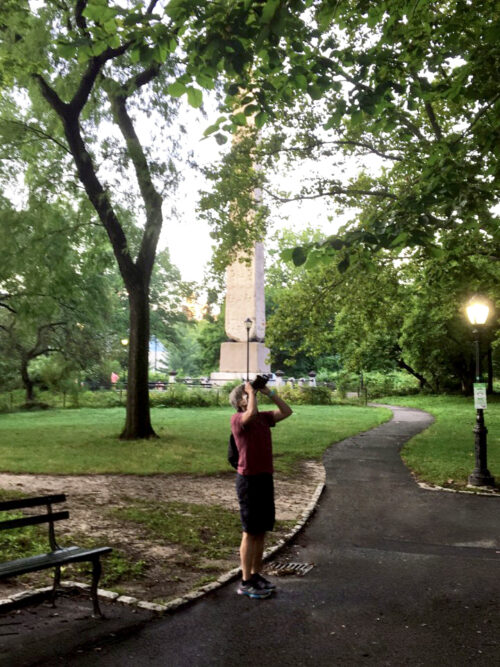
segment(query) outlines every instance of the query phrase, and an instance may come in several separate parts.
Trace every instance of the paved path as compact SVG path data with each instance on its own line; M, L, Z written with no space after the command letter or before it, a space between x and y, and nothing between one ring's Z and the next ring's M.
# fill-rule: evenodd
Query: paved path
M394 408L393 420L369 432L348 439L332 447L325 456L327 487L314 518L296 543L288 547L282 557L316 564L306 576L279 578L279 594L266 601L254 601L235 595L235 583L172 616L149 624L133 637L101 648L98 660L99 666L218 667L284 665L310 666L354 665L425 666L500 665L500 498L420 490L399 458L400 445L431 423L428 414L404 408ZM92 650L65 663L74 666L96 665L96 653Z

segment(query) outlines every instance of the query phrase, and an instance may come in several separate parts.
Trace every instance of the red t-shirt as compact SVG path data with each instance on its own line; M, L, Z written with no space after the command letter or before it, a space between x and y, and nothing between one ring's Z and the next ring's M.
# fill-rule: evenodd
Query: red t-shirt
M272 452L272 441L270 427L275 426L274 415L272 411L259 412L246 426L242 424L243 413L234 413L231 418L231 428L239 454L239 459L237 472L242 475L251 475L265 473L273 473Z

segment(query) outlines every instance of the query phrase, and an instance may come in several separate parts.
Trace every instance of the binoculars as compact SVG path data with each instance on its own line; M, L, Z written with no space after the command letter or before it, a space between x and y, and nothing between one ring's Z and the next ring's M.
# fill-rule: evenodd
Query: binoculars
M257 375L255 379L250 382L251 386L256 390L262 389L267 383L269 379L267 376L263 375Z

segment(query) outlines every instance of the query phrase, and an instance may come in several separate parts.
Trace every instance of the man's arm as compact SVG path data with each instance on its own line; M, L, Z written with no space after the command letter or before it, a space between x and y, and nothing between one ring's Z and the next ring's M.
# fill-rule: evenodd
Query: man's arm
M258 414L258 410L256 398L255 391L250 382L245 382L245 392L247 395L247 405L245 410L242 414L241 423L243 426L248 423Z
M278 410L274 410L273 413L275 423L276 423L290 416L293 412L289 405L282 399L279 396L275 390L266 386L260 390L263 394L267 395L274 403L278 408Z

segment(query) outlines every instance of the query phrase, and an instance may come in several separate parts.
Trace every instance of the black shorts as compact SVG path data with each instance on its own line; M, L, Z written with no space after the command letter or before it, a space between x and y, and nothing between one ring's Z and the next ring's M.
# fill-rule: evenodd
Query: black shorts
M272 474L268 473L253 475L236 475L236 487L240 508L240 514L243 531L254 535L273 530L275 519L274 488Z

